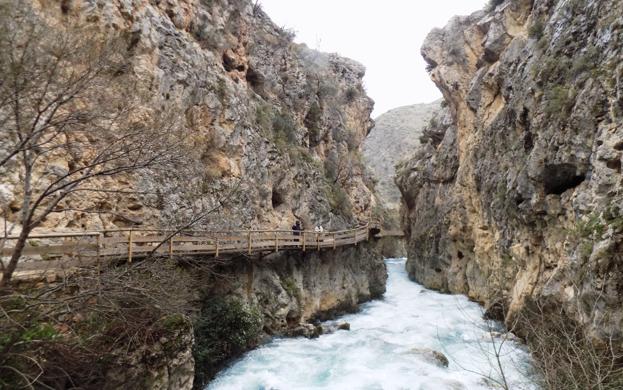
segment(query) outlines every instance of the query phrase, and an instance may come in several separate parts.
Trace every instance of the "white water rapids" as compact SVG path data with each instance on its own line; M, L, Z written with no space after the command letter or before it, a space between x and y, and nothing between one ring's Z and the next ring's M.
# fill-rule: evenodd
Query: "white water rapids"
M371 389L468 390L500 388L491 380L502 381L493 348L500 348L504 375L511 389L536 389L526 374L530 371L530 356L521 345L496 335L482 318L482 307L462 296L442 294L429 290L409 280L404 269L404 260L387 260L388 275L387 291L383 299L364 304L360 312L342 317L339 321L348 321L352 327L350 331L341 330L315 339L298 338L292 339L277 339L247 354L217 376L207 389L265 390L312 389ZM449 359L449 367L443 367L431 357L430 349L441 352Z

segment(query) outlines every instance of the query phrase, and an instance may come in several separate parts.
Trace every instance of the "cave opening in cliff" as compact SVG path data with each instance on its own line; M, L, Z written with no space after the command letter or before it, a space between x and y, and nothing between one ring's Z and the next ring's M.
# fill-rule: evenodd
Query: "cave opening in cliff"
M544 167L543 176L543 182L545 193L549 195L550 194L560 195L568 190L576 187L582 183L585 179L585 174L577 174L577 169L575 165L568 163L564 163L560 164L549 164Z
M621 164L621 160L617 158L609 161L607 161L606 166L610 169L615 170L617 173L621 173L622 166Z
M279 207L285 203L284 197L278 191L274 190L273 189L271 200L273 209L275 209Z
M246 72L245 76L246 80L251 87L255 90L257 88L262 86L263 82L261 75L255 71L250 67L249 67Z

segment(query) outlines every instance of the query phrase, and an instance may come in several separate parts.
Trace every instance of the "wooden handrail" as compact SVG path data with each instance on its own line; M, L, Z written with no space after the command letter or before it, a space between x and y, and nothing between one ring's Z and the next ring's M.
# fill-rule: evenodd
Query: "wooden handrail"
M27 238L31 239L35 239L81 237L85 236L94 237L101 234L110 233L125 233L132 232L136 233L151 232L163 233L164 234L178 232L177 230L157 229L139 229L130 228L126 229L110 229L80 232L65 232L37 234L31 235ZM292 230L283 230L277 229L273 230L265 229L250 229L246 230L229 230L225 231L207 230L183 230L178 233L200 233L218 234L253 233L292 233ZM359 230L365 229L369 226L366 224L356 228L333 231L327 231L319 234L336 234L353 232ZM17 235L10 235L8 236L0 236L0 238L12 240L17 239L21 236ZM303 230L298 232L313 233L317 232L310 230Z
M326 232L281 230L244 230L222 231L192 230L179 232L161 229L125 229L79 232L65 232L31 235L23 251L24 256L40 256L41 260L34 258L27 262L20 262L18 269L45 269L53 268L53 263L58 265L61 258L70 263L76 253L80 254L80 264L84 265L89 261L98 266L103 259L125 260L130 263L136 259L148 257L154 252L161 256L188 255L213 255L217 257L223 254L251 254L255 252L277 252L281 250L310 250L335 249L340 246L356 245L361 241L367 240L369 235L368 224L350 229ZM0 258L12 255L13 247L0 248ZM8 236L7 239L14 240L18 236ZM44 238L44 242L30 241Z

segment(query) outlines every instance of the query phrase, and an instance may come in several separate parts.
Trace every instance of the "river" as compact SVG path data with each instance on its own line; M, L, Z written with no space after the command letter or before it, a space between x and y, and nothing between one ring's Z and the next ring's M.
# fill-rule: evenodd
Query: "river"
M496 388L492 380L502 381L493 350L501 347L501 360L504 368L503 372L511 389L537 389L527 378L530 370L530 356L520 344L499 337L492 329L500 326L482 320L482 307L462 296L437 293L409 280L404 268L404 260L390 259L386 261L388 272L387 291L383 299L364 304L358 313L344 316L339 320L351 323L351 331L342 330L313 339L299 338L277 339L247 354L217 376L207 389L265 390L312 389L400 389L435 390L489 389ZM447 368L433 357L432 350L442 352L450 362Z

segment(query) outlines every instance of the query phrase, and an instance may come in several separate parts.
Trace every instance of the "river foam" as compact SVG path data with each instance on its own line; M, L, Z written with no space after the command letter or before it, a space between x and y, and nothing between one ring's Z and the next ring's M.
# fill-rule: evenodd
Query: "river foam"
M491 325L482 319L482 308L462 296L437 293L409 280L404 269L404 260L387 260L388 274L387 291L383 299L364 304L360 313L345 316L340 320L350 322L351 331L342 330L314 339L277 339L249 353L218 375L206 389L250 389L257 390L280 389L405 389L434 390L487 389L496 388L486 377L501 379L493 351L493 347L501 348L503 370L511 389L537 389L528 379L530 356L522 346L512 341L492 336ZM442 352L450 361L446 368L431 356L430 349Z

